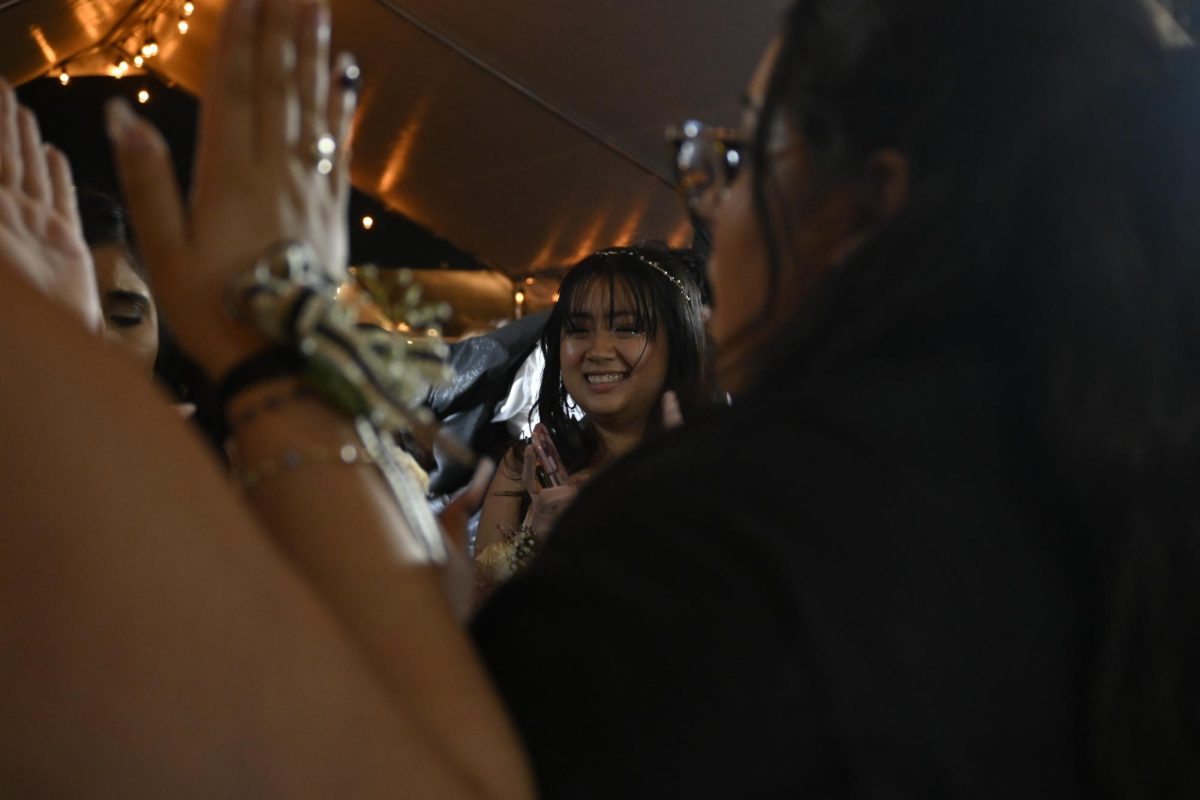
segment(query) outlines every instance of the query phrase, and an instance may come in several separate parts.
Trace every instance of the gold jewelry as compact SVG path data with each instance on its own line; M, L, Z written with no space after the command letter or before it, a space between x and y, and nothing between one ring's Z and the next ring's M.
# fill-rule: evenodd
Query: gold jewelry
M614 248L596 252L593 256L608 256L617 255L635 258L650 268L658 272L676 287L683 296L686 302L691 303L691 297L681 280L668 272L664 267L641 254L630 249Z
M313 463L375 464L393 495L405 525L398 526L393 551L414 563L444 563L448 557L441 530L426 501L427 477L412 458L394 445L393 435L407 430L423 443L449 441L423 403L431 387L452 375L445 360L448 350L439 337L407 337L385 331L365 332L356 325L356 310L338 304L335 285L320 263L312 247L302 242L284 241L267 250L251 269L229 288L228 302L232 317L246 322L280 346L294 351L300 362L300 378L331 406L352 419L361 446L289 451L242 473L243 483L251 488L263 480ZM475 455L460 444L456 450L470 463Z
M278 458L263 460L253 467L235 472L237 477L245 489L252 490L263 481L288 472L293 472L303 467L321 464L341 464L345 465L374 464L376 459L365 450L353 444L348 443L337 448L325 447L317 447L287 450Z
M502 525L497 527L502 536L501 540L490 545L478 554L476 561L486 574L491 585L499 585L527 567L540 550L541 542L531 527L523 526L514 529Z
M318 396L315 389L307 385L302 384L291 388L287 390L269 394L257 404L243 410L229 420L229 432L233 433L263 415L271 413L294 401Z

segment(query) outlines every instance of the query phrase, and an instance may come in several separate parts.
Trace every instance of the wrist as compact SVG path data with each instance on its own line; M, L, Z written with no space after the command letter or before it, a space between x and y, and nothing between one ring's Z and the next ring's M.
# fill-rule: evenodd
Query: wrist
M167 316L173 323L172 327L181 348L201 369L209 379L215 383L221 380L235 365L272 346L271 341L250 327L230 319L222 314L215 314L203 320L182 320L177 316Z
M227 419L231 424L231 428L241 427L234 421L244 418L267 405L271 405L274 398L291 397L299 398L309 396L304 390L304 384L297 375L283 375L260 381L229 398L223 409Z

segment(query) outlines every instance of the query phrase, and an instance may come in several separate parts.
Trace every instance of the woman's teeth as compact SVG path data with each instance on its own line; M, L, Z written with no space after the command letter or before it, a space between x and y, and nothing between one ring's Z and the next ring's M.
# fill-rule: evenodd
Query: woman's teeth
M607 373L603 374L590 374L585 377L589 384L608 384L617 382L625 378L625 373Z

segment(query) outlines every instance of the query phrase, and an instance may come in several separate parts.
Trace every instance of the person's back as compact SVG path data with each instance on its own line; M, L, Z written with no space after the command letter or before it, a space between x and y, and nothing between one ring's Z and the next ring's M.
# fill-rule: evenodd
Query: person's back
M1158 96L1167 75L1136 3L1079 4L864 3L800 2L768 73L750 91L752 177L715 185L714 320L727 371L743 383L733 410L658 447L619 477L598 482L563 520L541 565L499 595L476 622L475 633L531 749L571 755L536 760L544 793L556 796L640 795L903 797L1191 797L1200 763L1192 696L1198 611L1194 488L1197 467L1196 318L1195 162L1185 146L1196 104L1172 120L1187 80ZM588 631L585 643L563 639L537 653L538 673L517 670L509 654L540 630ZM573 685L586 687L570 710L591 722L574 732L552 703ZM758 260L772 292L748 302ZM609 766L585 782L571 766L590 760ZM1173 133L1128 137L1143 126Z
M830 380L793 380L746 398L715 418L661 442L586 493L564 519L544 559L482 611L474 629L527 740L561 754L541 778L551 796L582 796L608 795L636 785L634 796L653 796L648 785L675 796L781 796L784 792L853 797L1087 797L1076 720L1085 686L1077 666L1088 624L1076 587L1030 482L1003 370L963 346L940 354L895 350ZM541 647L531 638L552 630L588 630L587 642ZM533 675L516 664L523 648L538 650L542 668ZM608 764L600 773L578 773L578 758ZM611 710L617 706L641 709L636 722ZM550 700L575 690L577 701L556 707ZM554 605L556 595L589 599ZM696 718L680 708L686 697Z

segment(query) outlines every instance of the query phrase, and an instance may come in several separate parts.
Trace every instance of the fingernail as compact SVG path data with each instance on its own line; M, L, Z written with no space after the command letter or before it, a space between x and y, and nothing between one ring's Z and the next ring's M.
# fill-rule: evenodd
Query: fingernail
M134 122L132 111L122 98L113 98L105 104L105 113L107 132L110 139L115 143L122 143L126 138Z
M110 140L116 145L124 149L137 150L149 147L149 141L142 132L138 124L138 119L126 101L120 98L113 98L105 104L107 130Z
M329 41L331 32L329 8L323 2L312 2L304 11L306 24L314 30L318 42L324 44Z

